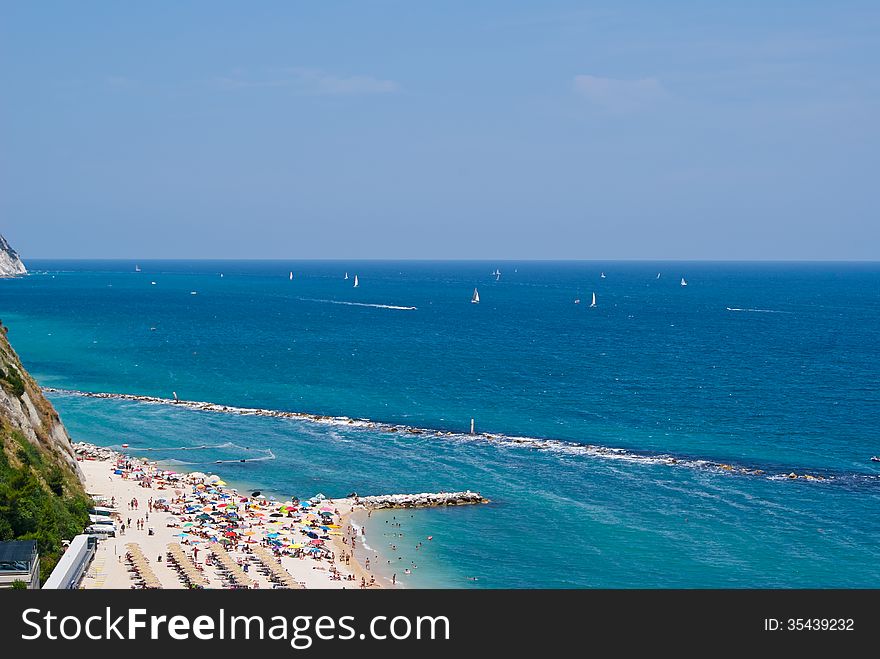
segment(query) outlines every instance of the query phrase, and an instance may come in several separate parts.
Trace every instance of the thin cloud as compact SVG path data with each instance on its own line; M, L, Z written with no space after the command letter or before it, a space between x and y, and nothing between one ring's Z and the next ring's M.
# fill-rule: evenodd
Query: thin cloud
M613 112L630 112L640 110L655 104L667 96L667 93L657 78L652 77L630 80L609 78L590 75L576 75L573 80L573 90L594 105Z
M287 88L297 93L308 95L354 95L391 93L399 91L400 87L395 81L362 75L342 76L331 74L318 69L294 68L279 71L270 77L262 78L246 77L243 71L237 70L230 76L217 78L215 82L220 89L232 90L270 88Z

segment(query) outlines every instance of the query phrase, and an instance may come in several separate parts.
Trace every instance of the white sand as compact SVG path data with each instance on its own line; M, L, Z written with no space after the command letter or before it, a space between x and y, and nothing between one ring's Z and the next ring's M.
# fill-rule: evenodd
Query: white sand
M114 474L115 460L84 459L80 464L85 475L87 492L114 498L118 533L120 522L126 524L125 534L99 541L97 553L82 583L82 588L131 588L135 583L125 564L126 544L134 542L139 545L164 588L185 588L176 570L166 562L167 544L178 541L187 555L193 557L194 546L198 548L197 562L213 588L225 587L216 567L204 564L212 546L219 546L206 539L191 537L195 545L175 535L182 532L181 525L192 516L160 511L148 512L147 500L170 499L193 492L193 483L161 485L155 478L148 488L139 481ZM333 521L341 528L330 531L330 542L326 545L335 555L335 560L323 558L283 556L282 564L295 580L307 588L360 588L362 576L369 583L371 575L352 559L347 564L340 559L343 554L350 554L350 544L342 544L343 535L349 540L351 531L348 521L352 502L343 499L321 502L339 512ZM254 534L246 536L260 544L272 530L284 532L291 542L308 542L309 538L302 534L303 526L288 518L269 519L268 515L280 505L249 499L248 504L239 506L242 525L241 532ZM234 559L242 559L249 563L248 576L258 583L258 588L272 588L272 583L256 569L256 565L240 545L230 551ZM344 576L342 580L330 579L333 566ZM238 493L228 488L215 488L220 492L243 498ZM129 502L136 498L140 504L137 510L129 509ZM144 530L136 530L137 519L144 519ZM349 574L356 575L354 581L344 579ZM153 528L153 536L148 533L148 528Z

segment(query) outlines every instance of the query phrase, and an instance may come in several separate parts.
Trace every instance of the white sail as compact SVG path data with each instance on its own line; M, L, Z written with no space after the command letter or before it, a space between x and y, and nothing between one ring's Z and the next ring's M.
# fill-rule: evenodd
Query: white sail
M499 281L500 279L500 272L496 274L496 278L495 281Z
M605 277L606 279L606 276L604 272L603 271L600 275L600 278L604 279Z
M293 280L293 275L292 270L289 274L289 280Z
M683 287L688 285L687 282L683 276L681 279L681 284L679 284Z
M136 265L135 268L135 272L141 272L141 269L139 265Z
M591 308L595 308L596 306L596 295L594 291L592 294L592 300L590 306Z
M658 272L656 278L656 279L660 279L661 277L661 273Z
M350 279L349 278L349 276L347 272L346 271L344 278L346 280Z
M358 287L359 285L358 277L359 276L355 275L354 280L353 287Z
M471 302L472 303L477 305L480 301L479 294L477 288L475 288Z

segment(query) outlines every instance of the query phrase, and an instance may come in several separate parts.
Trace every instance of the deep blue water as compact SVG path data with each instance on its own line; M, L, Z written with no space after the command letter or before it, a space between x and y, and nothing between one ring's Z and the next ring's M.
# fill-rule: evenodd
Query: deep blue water
M138 274L132 262L31 262L32 277L0 281L0 316L26 366L43 385L74 390L141 394L352 417L465 433L474 417L478 431L620 448L639 454L675 456L679 465L623 460L455 436L411 435L297 421L203 413L165 406L55 395L52 399L75 439L145 449L153 458L191 463L204 472L218 459L275 458L215 466L228 481L289 495L376 493L471 488L493 499L488 506L398 514L404 538L386 536L385 515L374 514L367 526L369 540L406 585L595 587L880 587L880 464L868 460L880 451L880 264L616 263L141 262ZM764 470L758 477L694 466L695 459ZM834 477L822 482L768 478L793 471ZM415 311L334 303L328 301L410 307ZM474 286L479 287L481 304L469 304ZM414 564L413 575L401 576L399 567ZM186 451L169 449L204 445L215 448ZM587 308L594 290L599 306Z

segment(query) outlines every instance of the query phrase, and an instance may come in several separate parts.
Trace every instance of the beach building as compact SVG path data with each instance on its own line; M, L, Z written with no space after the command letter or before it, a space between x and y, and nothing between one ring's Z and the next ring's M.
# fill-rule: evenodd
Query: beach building
M29 589L40 589L39 566L39 558L36 541L32 540L26 541L12 541L0 542L0 588L11 588L16 581L23 581Z
M83 576L96 552L98 540L98 536L87 534L82 534L76 536L71 542L44 585L42 589L75 589L79 587Z

